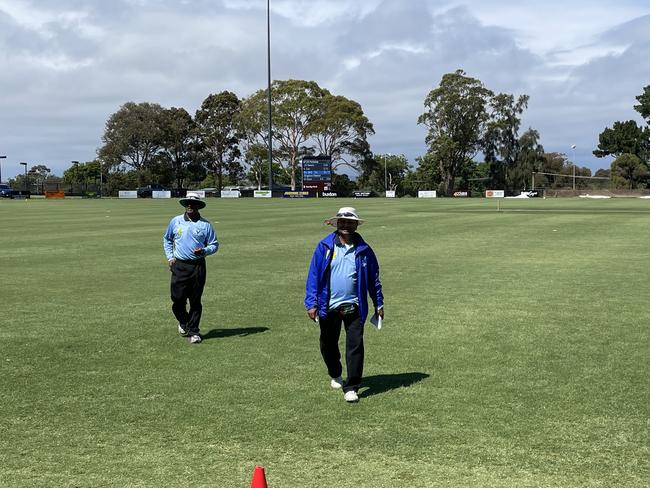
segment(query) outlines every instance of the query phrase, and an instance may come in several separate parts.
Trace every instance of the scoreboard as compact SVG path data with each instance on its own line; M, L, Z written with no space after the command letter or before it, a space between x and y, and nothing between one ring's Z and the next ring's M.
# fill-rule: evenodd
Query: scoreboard
M326 156L310 156L302 158L303 182L303 190L319 190L321 191L329 189L332 181L331 158Z

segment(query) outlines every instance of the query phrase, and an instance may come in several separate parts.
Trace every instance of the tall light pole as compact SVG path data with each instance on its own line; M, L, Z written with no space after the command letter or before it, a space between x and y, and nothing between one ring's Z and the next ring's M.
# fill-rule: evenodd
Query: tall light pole
M575 170L576 166L575 159L575 152L576 146L574 143L571 147L573 151L573 189L575 192Z
M21 163L19 164L24 166L24 190L27 191L27 163L25 162L19 162Z
M272 197L272 186L273 182L272 171L272 110L271 83L271 56L270 23L270 0L267 0L267 59L268 91L268 123L269 127L268 140L268 166L269 174L268 179L269 185L269 189Z
M387 158L385 153L383 160L384 158L385 180L385 191L389 190L388 189L387 184Z
M8 157L5 155L0 155L0 159L5 159ZM1 163L0 166L0 183L2 183L1 168Z
M77 176L78 176L76 168L78 167L79 163L79 161L74 161L74 159L71 163L75 169L74 176L74 180L76 181ZM71 180L70 194L74 193L73 192L73 183Z
M384 162L385 178L385 191L389 190L388 189L387 167L387 157L392 157L392 154L388 153L387 153L383 155Z

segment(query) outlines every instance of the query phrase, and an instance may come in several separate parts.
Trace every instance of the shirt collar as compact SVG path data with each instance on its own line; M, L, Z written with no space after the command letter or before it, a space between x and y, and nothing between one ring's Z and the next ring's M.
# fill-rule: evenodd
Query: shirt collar
M184 221L188 222L186 221L198 222L201 218L200 214L198 215L198 219L195 221L191 220L185 212L183 215L183 217Z
M334 240L334 244L337 246L343 246L345 245L341 242L340 237L338 233L336 233ZM356 246L357 240L357 236L356 232L355 232L352 237L351 243L353 247Z

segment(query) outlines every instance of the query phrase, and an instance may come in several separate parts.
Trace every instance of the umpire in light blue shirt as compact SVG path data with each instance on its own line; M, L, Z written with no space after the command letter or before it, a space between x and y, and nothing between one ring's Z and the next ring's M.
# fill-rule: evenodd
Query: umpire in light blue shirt
M364 357L363 330L369 311L367 296L370 296L374 306L374 313L383 318L384 314L384 302L379 275L379 267L377 259L372 249L355 230L363 222L353 207L342 207L334 217L325 221L338 229L319 241L314 252L308 274L306 285L305 306L308 316L320 325L320 349L330 377L330 387L337 389L342 389L347 402L358 402L358 391L362 380ZM346 355L347 381L343 382L341 356L338 343L342 325L346 332Z
M201 299L206 280L206 268L205 257L217 252L219 245L216 234L210 222L200 216L199 210L205 207L205 203L196 192L188 192L186 197L178 201L185 209L184 214L172 218L163 237L163 248L172 274L171 279L171 288L172 310L178 322L178 331L180 335L189 338L190 343L197 344L202 341L199 325L202 312L202 306ZM189 311L186 309L189 301Z

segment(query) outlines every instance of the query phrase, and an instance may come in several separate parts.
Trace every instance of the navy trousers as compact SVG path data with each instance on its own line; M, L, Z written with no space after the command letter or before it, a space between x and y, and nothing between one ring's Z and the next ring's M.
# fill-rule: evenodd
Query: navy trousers
M344 314L337 310L329 311L327 317L319 317L320 331L320 351L327 368L330 377L335 378L341 376L342 372L341 356L338 344L342 325L344 326L346 334L345 347L347 373L348 377L343 386L343 391L346 392L351 390L358 391L360 386L363 372L364 358L363 328L357 306L351 313Z
M172 310L177 320L190 335L199 334L199 327L202 311L202 306L201 299L206 280L206 268L205 259L200 259L196 261L184 261L178 260L172 265L171 290ZM189 311L186 307L189 301Z

